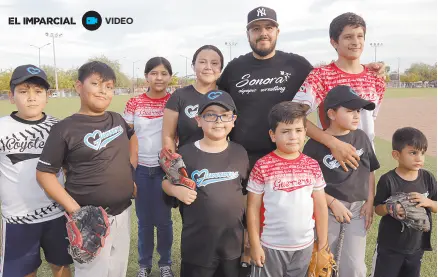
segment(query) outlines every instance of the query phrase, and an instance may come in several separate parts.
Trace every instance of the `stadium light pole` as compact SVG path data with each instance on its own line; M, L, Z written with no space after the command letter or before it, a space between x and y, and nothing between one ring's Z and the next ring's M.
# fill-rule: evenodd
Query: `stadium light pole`
M383 43L370 43L370 46L374 47L375 53L375 62L377 62L377 48L383 46Z
M179 55L184 58L185 58L186 62L186 72L185 77L187 80L187 73L188 75L187 67L189 58L183 55Z
M51 44L52 43L48 43L44 45L39 47L31 44L30 46L37 48L38 50L39 63L38 67L40 68L41 67L40 63L41 65L40 60L40 52L41 48L42 48Z
M55 45L55 38L60 38L64 35L61 33L45 33L47 37L52 37L53 50L54 62L55 77L56 91L58 91L58 84L57 71L56 62Z
M139 62L140 61L142 60L136 60L138 61L133 61L133 66L132 71L133 69L132 74L132 86L133 88L132 93L134 94L135 85L134 82L135 63Z
M400 57L397 58L398 62L398 86L400 89L401 85L400 80L401 82L400 75Z
M237 42L232 42L232 41L230 42L225 42L225 45L228 46L229 46L230 50L229 54L230 56L230 60L231 62L232 54L232 47L237 45Z

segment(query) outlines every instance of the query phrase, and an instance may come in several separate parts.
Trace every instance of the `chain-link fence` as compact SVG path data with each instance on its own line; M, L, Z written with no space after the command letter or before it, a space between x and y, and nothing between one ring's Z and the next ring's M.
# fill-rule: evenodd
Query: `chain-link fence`
M437 81L428 81L408 82L400 82L396 80L393 80L387 83L387 88L436 88L437 86Z
M66 97L66 98L73 97L77 97L78 95L75 89L58 89L60 90L53 89L49 89L50 96L51 98ZM129 88L115 88L114 93L116 95L120 95L129 94L131 93L131 89Z
M60 89L58 90L54 89L50 89L48 90L49 94L49 97L54 98L64 97L67 98L73 97L77 97L78 95L75 90L76 89ZM131 88L115 88L114 92L116 96L117 95L126 95L131 94ZM10 91L2 90L0 92L0 100L7 100L8 98L8 92ZM138 94L143 92L143 90L139 90L135 89L135 94Z
M8 98L8 91L0 91L0 100L7 100Z

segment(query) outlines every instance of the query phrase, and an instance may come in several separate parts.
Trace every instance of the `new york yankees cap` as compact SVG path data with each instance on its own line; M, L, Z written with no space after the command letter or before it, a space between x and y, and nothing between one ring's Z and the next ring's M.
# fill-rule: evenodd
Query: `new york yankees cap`
M212 90L205 94L202 98L198 112L199 116L208 106L214 105L218 105L221 106L230 111L233 111L234 115L237 112L235 104L231 96L227 92L219 90Z
M274 22L277 27L278 25L276 12L272 9L267 7L260 6L252 10L248 13L247 22L247 28L254 22L261 20L268 20Z
M339 85L331 89L328 93L324 101L324 108L326 113L329 109L333 109L339 107L344 107L348 109L355 110L362 109L371 110L375 110L375 103L366 100L357 95L357 94L351 87L343 85Z
M10 82L10 86L11 88L31 78L39 78L43 80L48 88L50 88L50 85L47 79L47 76L45 72L41 69L31 64L26 64L28 65L23 65L19 66L13 71Z

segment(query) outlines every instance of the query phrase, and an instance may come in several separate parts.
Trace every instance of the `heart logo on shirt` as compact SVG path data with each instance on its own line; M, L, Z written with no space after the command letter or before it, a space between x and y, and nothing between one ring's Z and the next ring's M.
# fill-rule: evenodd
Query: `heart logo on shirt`
M86 134L84 137L83 141L86 146L97 151L105 147L112 141L121 135L124 131L124 130L120 125L118 126L113 128L107 131L103 132L99 131L101 130L96 130L91 133Z
M196 105L190 105L185 108L185 114L190 118L194 118L198 113L199 104L198 106L198 104Z
M212 100L213 100L217 98L222 95L222 92L218 91L212 91L214 92L210 92L208 95L208 98Z
M208 169L204 169L200 170L197 170L193 171L191 175L191 179L195 181L197 187L204 187L210 184L222 182L239 178L239 173L238 171L220 172L211 173Z
M41 71L40 69L33 67L28 67L27 70L29 73L35 75L40 73Z
M197 170L193 171L191 176L192 178L195 182L198 187L202 184L206 177L207 177L208 171L207 169L204 169L199 171Z
M92 133L87 134L84 138L84 143L89 147L95 150L99 150L102 140L102 133L100 130L96 130Z

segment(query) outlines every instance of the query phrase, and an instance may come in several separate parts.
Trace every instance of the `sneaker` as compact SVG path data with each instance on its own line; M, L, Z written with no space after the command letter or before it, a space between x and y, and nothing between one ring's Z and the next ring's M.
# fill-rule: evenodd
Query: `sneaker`
M160 277L174 277L174 275L172 271L170 266L160 266Z
M150 268L140 268L138 272L137 277L148 277L152 276L152 269Z

